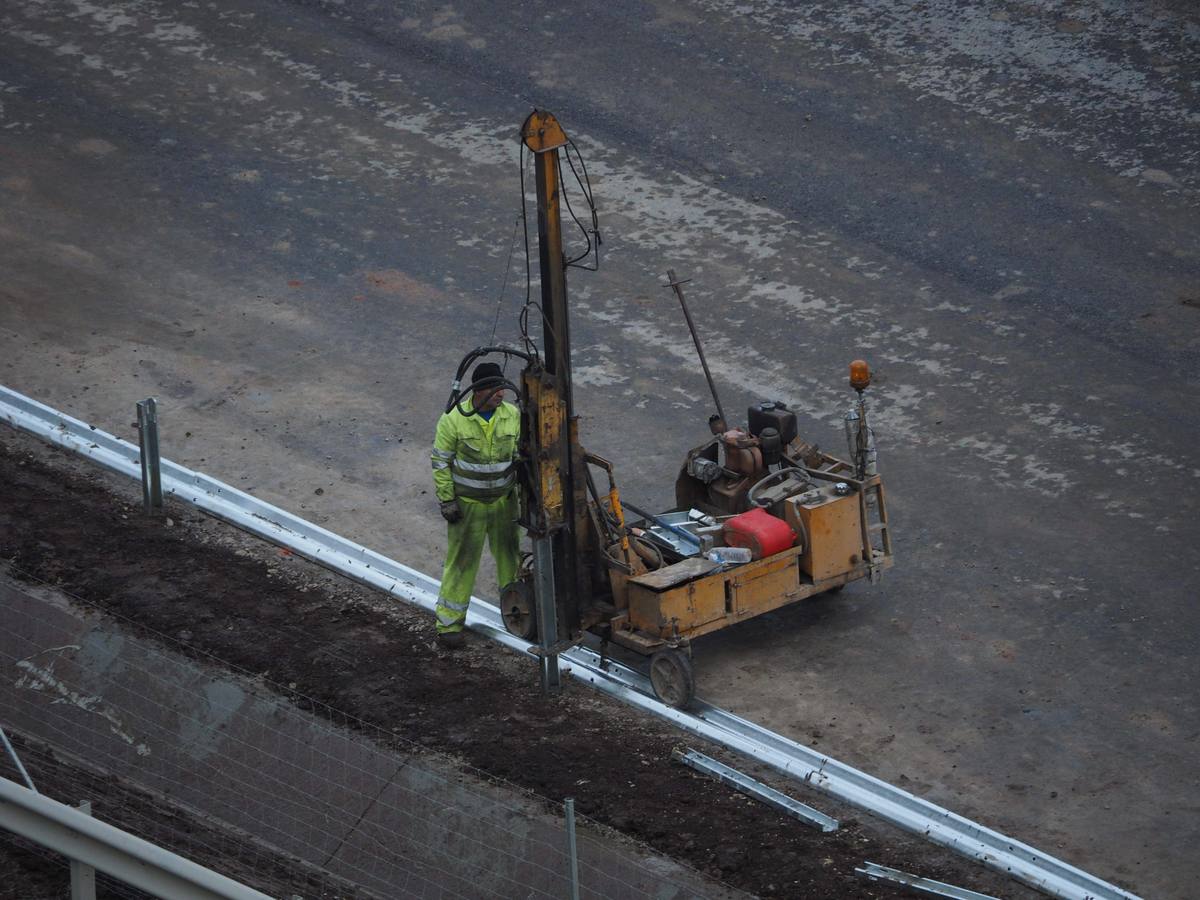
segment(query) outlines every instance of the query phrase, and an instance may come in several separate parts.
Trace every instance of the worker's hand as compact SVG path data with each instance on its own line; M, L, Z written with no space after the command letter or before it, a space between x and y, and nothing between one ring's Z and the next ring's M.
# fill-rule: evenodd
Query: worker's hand
M459 521L462 517L462 511L459 503L457 499L441 502L440 507L441 514L448 523L454 523Z

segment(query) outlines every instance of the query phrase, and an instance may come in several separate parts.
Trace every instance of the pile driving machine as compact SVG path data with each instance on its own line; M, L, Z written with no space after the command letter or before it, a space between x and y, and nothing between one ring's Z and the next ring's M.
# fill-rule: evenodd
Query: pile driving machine
M535 109L521 128L521 141L535 159L541 303L528 303L522 316L525 348L482 347L468 354L460 365L447 409L467 398L476 386L460 384L477 359L495 353L523 361L519 383L504 382L519 395L522 419L519 471L521 522L532 538L532 551L515 581L501 589L500 607L508 631L539 644L543 688L558 686L558 654L591 633L600 640L602 658L614 644L648 658L650 679L659 699L682 708L694 698L691 639L864 578L874 582L893 563L883 486L875 467L875 452L864 396L871 377L865 361L851 363L851 385L859 394L845 420L850 462L827 454L801 436L797 416L780 401L751 405L745 427L727 424L714 388L717 412L709 420L710 439L688 452L675 481L676 508L655 515L620 500L611 463L583 449L573 407L566 269L579 261L564 256L560 200L564 195L561 150L578 180L583 161L553 115ZM713 383L679 281L668 274L683 308L711 388ZM539 354L526 329L531 308L542 322L543 352ZM600 241L593 205L590 232L575 216L568 199L568 210L587 236L589 253ZM590 190L580 178L579 185L590 207Z

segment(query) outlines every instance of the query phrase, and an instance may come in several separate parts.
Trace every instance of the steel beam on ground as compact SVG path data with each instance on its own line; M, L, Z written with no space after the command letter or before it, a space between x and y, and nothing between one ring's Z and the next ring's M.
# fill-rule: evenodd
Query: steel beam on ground
M838 830L839 824L837 820L770 787L700 752L690 749L686 751L674 750L673 757L678 761L777 809L792 817L819 828L823 833Z
M930 879L910 874L899 870L865 861L863 868L856 868L855 872L873 881L882 880L901 885L921 893L960 900L997 900L997 898L966 889Z

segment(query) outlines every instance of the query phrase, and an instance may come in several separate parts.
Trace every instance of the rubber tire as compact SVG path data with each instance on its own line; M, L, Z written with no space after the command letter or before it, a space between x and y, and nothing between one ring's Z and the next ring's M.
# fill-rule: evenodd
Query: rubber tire
M501 589L499 606L506 631L524 640L536 643L538 634L536 610L531 590L524 581L515 581Z
M684 709L691 703L695 695L695 687L693 669L689 656L680 650L669 648L657 651L650 659L650 680L656 697L664 703L675 708Z

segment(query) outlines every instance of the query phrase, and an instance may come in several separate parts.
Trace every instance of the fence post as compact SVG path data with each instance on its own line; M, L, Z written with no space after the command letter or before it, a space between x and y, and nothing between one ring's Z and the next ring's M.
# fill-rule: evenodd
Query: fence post
M74 859L70 863L71 891L69 900L96 900L95 877L95 869L91 866ZM80 802L78 808L84 815L91 815L91 802L86 800Z
M144 508L146 513L151 515L162 512L163 507L159 446L158 438L156 401L153 397L137 403L137 415Z
M575 826L574 805L574 799L568 797L565 801L565 814L571 891L570 896L572 900L580 900L580 890Z

